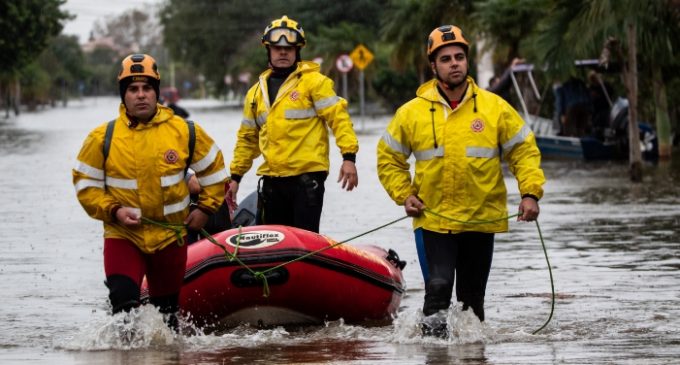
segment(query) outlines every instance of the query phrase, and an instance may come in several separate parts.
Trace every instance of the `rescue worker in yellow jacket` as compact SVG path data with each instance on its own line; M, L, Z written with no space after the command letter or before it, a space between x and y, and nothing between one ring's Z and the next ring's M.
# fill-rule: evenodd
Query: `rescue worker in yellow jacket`
M176 326L179 293L183 280L187 256L187 246L179 242L174 230L148 223L154 221L200 229L208 219L209 215L217 210L223 201L227 176L222 153L213 140L200 126L174 115L172 109L158 104L160 77L155 60L150 55L134 54L124 58L118 78L121 101L118 117L113 121L98 126L87 136L77 158L77 163L72 172L78 200L91 217L104 222L104 266L112 313L128 311L140 304L140 286L145 275L149 289L150 303L158 307L172 326ZM203 188L197 209L189 210L189 191L184 178L188 167L195 171ZM186 235L186 229L182 228L181 235Z
M238 134L233 159L230 165L231 179L228 197L234 204L242 176L252 168L253 160L262 154L264 162L257 170L257 174L262 176L258 190L259 195L258 224L282 224L318 232L325 189L324 185L329 169L329 144L328 127L332 130L343 160L338 179L344 189L351 191L359 184L355 164L358 142L347 109L347 102L335 94L332 80L319 73L319 66L312 62L301 61L300 50L306 43L304 30L296 21L284 16L273 21L264 31L261 42L267 49L270 68L261 74L258 81L246 94L243 119Z
M447 337L448 333L441 311L449 309L455 279L457 300L463 303L463 309L471 308L480 320L484 321L484 296L492 259L495 233L507 231L507 194L500 160L505 160L518 183L521 196L518 220L531 221L537 219L539 212L538 200L542 197L545 178L540 166L541 157L532 132L513 108L499 96L478 87L468 73L468 43L458 26L446 25L434 29L428 38L427 53L435 79L419 86L416 97L399 108L377 146L377 166L380 181L391 198L413 217L417 249L425 286L423 334ZM415 159L415 177L411 177L408 159L412 154Z

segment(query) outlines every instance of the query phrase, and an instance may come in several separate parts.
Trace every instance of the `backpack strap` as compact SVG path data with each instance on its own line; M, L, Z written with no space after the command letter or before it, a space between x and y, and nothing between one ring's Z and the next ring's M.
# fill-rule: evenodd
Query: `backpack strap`
M115 126L115 119L108 122L105 134L103 149L104 163L108 157L112 139L113 133Z
M187 126L188 124L189 134L189 146L188 144L189 151L189 155L186 163L185 174L185 176L193 159L193 157L195 146L196 139L195 126L194 122L190 120L186 120Z

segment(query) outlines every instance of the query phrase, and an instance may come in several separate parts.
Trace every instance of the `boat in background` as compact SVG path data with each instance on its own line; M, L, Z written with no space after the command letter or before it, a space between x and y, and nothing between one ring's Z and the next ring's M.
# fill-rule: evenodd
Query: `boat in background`
M554 159L609 160L628 160L628 99L618 97L614 102L610 100L609 125L599 137L589 135L580 137L562 136L558 134L553 120L529 113L524 96L514 74L519 73L525 73L530 83L534 96L538 101L544 98L539 92L533 77L534 66L530 64L521 64L513 67L511 75L514 89L517 94L522 109L520 113L535 135L537 145L543 157ZM649 124L640 122L638 126L640 134L640 147L644 160L654 160L658 158L658 141L655 131ZM597 64L597 60L578 60L575 65L582 67L593 67Z
M231 229L212 236L217 244L205 239L188 246L188 257L183 286L180 293L180 305L183 313L195 324L207 330L223 329L245 324L261 327L311 325L342 319L347 323L378 325L390 323L396 314L405 290L402 270L405 265L394 251L371 245L362 246L337 243L327 236L296 228L278 225L263 225ZM142 288L142 299L148 298L148 290L144 281Z

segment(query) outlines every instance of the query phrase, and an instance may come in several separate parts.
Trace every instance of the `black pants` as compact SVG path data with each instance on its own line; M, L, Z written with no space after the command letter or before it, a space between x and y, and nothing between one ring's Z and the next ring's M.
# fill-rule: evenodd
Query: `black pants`
M260 191L258 210L258 224L280 224L304 229L318 233L325 189L324 185L328 172L322 172L315 172L289 177L275 177L263 176Z
M425 282L425 297L423 312L426 316L449 308L455 279L457 301L463 302L463 311L471 307L480 320L484 321L484 296L492 261L494 242L494 234L490 233L470 232L465 232L457 234L444 234L421 229L415 231L419 259Z

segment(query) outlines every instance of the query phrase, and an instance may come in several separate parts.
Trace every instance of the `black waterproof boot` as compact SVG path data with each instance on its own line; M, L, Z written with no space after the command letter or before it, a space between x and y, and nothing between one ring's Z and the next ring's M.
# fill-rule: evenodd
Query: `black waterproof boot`
M179 294L172 294L168 295L159 297L154 297L150 298L150 303L158 308L159 312L164 315L164 319L169 328L173 330L178 334L180 329L179 322Z
M112 314L123 312L128 312L133 308L140 306L140 289L132 279L123 275L112 275L107 277L105 284L109 289L109 298L112 308Z
M453 283L441 278L434 278L427 282L425 299L423 307L423 314L426 316L421 323L421 329L424 336L433 336L441 338L448 338L449 334L446 318L446 312L450 306Z

